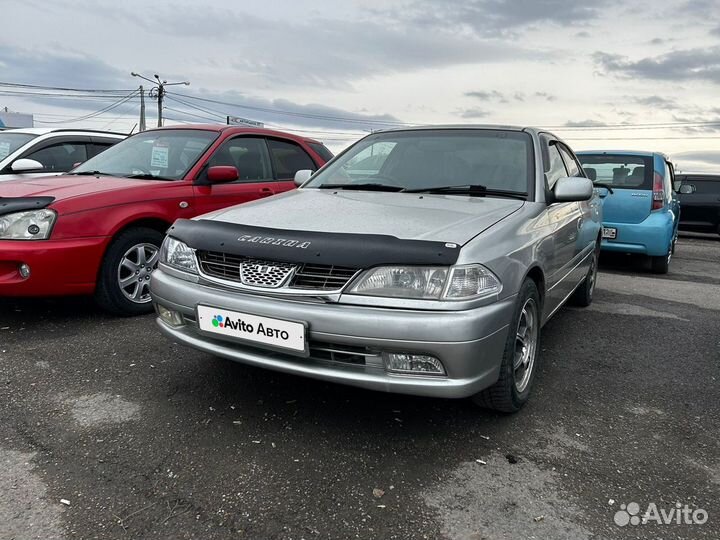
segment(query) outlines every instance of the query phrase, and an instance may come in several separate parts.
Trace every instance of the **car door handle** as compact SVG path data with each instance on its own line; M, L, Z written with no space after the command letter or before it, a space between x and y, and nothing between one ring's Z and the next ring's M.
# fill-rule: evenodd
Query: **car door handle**
M262 197L266 197L274 195L274 191L272 189L268 188L260 188L258 192L261 198Z

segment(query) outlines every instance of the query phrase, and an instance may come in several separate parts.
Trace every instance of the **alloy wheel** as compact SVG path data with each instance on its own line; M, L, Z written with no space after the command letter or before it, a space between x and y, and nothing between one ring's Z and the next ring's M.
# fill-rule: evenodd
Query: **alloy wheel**
M135 245L128 249L121 259L117 272L118 286L125 297L132 302L138 304L148 303L151 299L149 291L150 278L157 265L159 257L159 247L149 242Z
M518 393L522 393L527 387L531 379L535 363L539 324L538 310L536 301L532 298L528 298L523 306L519 319L516 331L515 352L513 364L513 371L515 386Z

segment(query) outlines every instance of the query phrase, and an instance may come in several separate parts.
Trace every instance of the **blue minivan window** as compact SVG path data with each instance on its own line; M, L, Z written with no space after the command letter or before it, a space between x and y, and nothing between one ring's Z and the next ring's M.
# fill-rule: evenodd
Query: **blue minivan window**
M646 156L600 154L602 155L578 155L579 159L588 176L596 182L619 188L651 190L653 181L653 158Z

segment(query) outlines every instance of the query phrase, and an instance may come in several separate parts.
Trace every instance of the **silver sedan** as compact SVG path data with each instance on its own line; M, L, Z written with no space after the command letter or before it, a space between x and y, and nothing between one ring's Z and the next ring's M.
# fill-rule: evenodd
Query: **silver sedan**
M568 299L581 307L591 303L596 279L602 220L600 203L571 148L550 133L531 128L488 126L445 126L381 131L364 137L317 172L298 171L299 190L175 223L168 233L151 287L160 328L171 340L236 361L290 373L382 391L450 398L472 397L479 404L504 412L515 412L528 400L537 370L541 328Z

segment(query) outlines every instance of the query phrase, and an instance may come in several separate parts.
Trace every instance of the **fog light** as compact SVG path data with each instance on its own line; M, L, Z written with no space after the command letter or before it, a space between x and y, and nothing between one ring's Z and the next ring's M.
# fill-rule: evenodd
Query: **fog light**
M386 370L396 373L409 373L435 375L444 375L445 371L439 359L429 355L423 355L404 353L384 353L383 356Z
M159 304L156 304L157 312L162 320L166 323L171 326L176 327L184 325L184 320L182 314L176 311L168 309L163 306Z
M23 279L27 279L30 275L31 273L29 265L22 263L19 267L19 271L20 275Z

